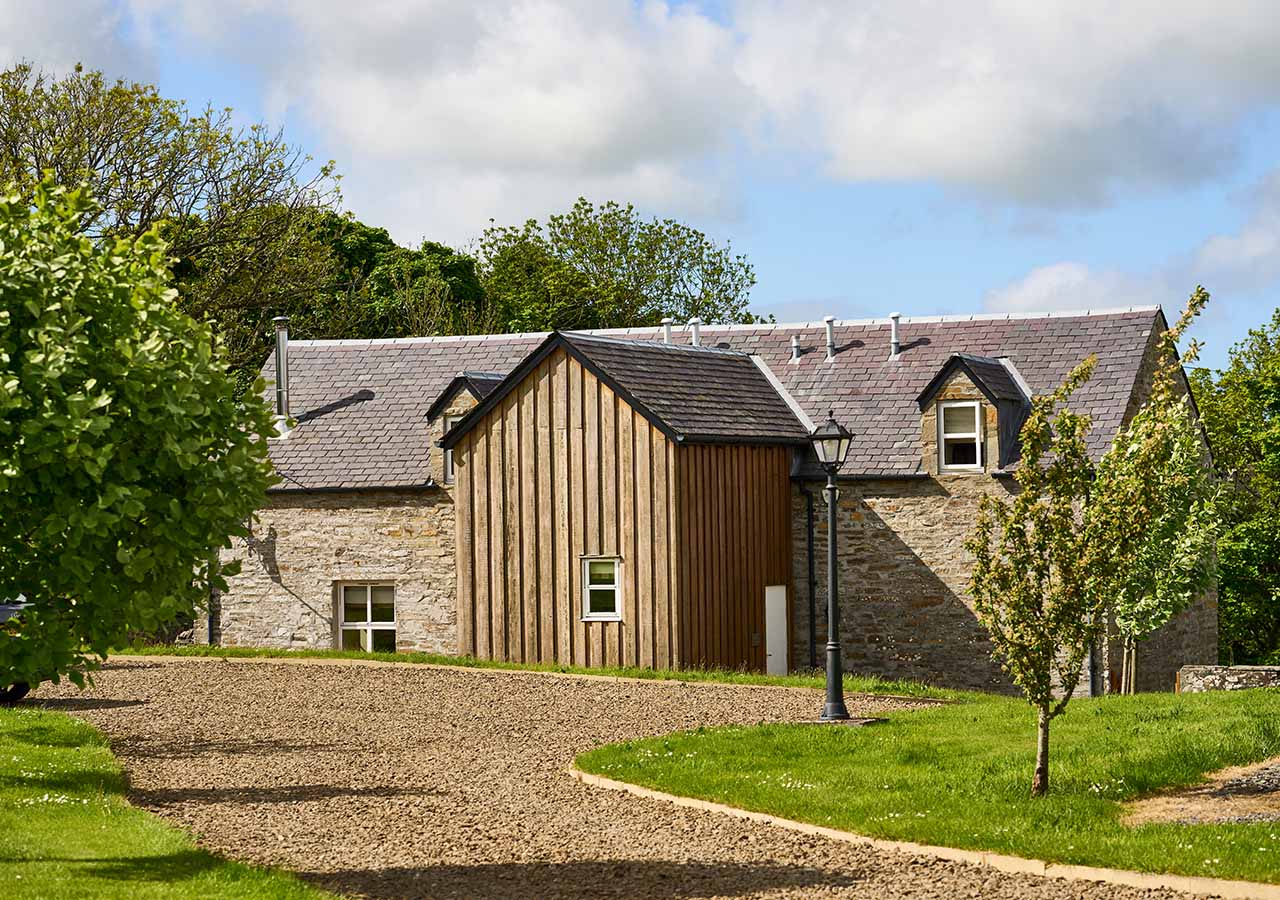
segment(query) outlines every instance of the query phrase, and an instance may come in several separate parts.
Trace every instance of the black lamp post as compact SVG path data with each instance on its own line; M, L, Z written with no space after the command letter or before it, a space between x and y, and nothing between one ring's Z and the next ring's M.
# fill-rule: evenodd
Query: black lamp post
M842 677L843 673L841 646L839 640L839 616L837 554L838 503L839 493L836 484L836 475L845 462L850 447L852 434L835 421L833 412L829 411L828 419L823 425L815 429L810 438L819 462L827 474L826 496L828 508L828 639L826 647L826 698L821 720L826 721L846 720L850 718L844 702Z

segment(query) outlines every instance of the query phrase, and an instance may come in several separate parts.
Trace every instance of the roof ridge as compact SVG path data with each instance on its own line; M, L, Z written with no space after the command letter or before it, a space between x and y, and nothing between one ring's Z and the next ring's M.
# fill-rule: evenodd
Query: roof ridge
M646 339L632 340L614 336L582 331L560 332L567 340L574 341L581 340L630 347L641 347L645 349L676 352L701 352L749 358L750 354L731 348L716 347L703 344L696 345L668 343Z
M1161 304L1020 313L967 313L901 317L900 324L925 324L955 322L1008 321L1065 318L1086 318L1161 311ZM406 345L471 341L504 341L545 339L551 331L493 334L450 335L356 339L292 339L290 345L345 346ZM804 322L701 324L702 332L720 333L751 330L778 331L824 329L827 323L821 320ZM652 337L661 333L661 325L566 331L562 333L598 337L617 337L624 340L626 335ZM886 316L877 318L851 319L836 319L832 323L838 327L881 325L888 326L890 319ZM691 330L687 324L673 326L673 333L688 334ZM672 348L691 347L687 344L663 344ZM701 349L724 350L703 345Z

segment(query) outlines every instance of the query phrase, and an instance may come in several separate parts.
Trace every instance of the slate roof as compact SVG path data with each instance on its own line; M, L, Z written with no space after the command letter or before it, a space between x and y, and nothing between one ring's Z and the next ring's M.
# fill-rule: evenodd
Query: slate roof
M291 410L298 423L288 437L269 441L271 458L282 481L276 490L325 490L422 487L433 478L432 459L438 469L440 452L431 446L426 410L460 370L509 371L537 345L545 335L505 336L498 340L482 337L395 340L291 341L289 350ZM270 380L274 371L274 353L265 363L262 376ZM274 388L268 386L268 400Z
M501 384L507 373L464 371L458 373L438 396L426 412L426 417L429 422L433 421L446 410L461 389L467 389L477 401L483 400L490 393Z
M937 392L956 370L963 371L992 403L1002 400L1020 403L1029 402L1031 398L1026 396L1010 370L1001 359L965 353L957 353L952 355L917 398L917 406L922 410L932 400Z
M1101 455L1121 425L1151 331L1166 324L1157 306L1087 313L913 318L901 319L902 354L890 359L888 319L835 322L836 358L825 360L823 323L701 327L704 344L759 356L812 420L822 420L828 407L855 436L845 472L863 476L908 476L922 474L917 397L954 353L1009 358L1035 395L1054 389L1075 364L1093 352L1099 357L1093 378L1077 392L1073 406L1094 418L1088 441L1095 458ZM293 341L290 356L293 414L302 421L288 438L272 441L272 458L289 488L338 489L424 485L431 475L430 460L440 456L430 445L425 411L459 370L510 371L548 336L539 334L362 341ZM660 327L612 330L605 336L661 341ZM792 363L789 344L792 335L800 337L801 357ZM268 358L262 373L270 381L274 361ZM688 333L680 328L675 340L688 344ZM352 401L362 390L374 396ZM737 403L731 394L724 405Z
M759 367L745 353L726 349L577 333L557 333L550 336L481 404L451 430L441 446L451 447L550 353L561 346L674 441L684 443L807 444L809 432Z

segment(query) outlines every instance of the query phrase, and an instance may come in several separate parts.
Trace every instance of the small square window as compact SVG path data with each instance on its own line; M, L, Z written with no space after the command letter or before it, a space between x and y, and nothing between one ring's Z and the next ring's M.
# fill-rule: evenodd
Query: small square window
M983 467L983 447L982 434L983 414L981 402L976 401L953 401L938 403L939 468L941 472L954 471L980 471Z
M621 613L620 560L616 558L583 558L583 604L582 619L590 621L621 621Z
M344 650L359 650L367 652L396 652L396 640L395 591L393 586L382 584L347 584L341 586L341 596L338 646Z

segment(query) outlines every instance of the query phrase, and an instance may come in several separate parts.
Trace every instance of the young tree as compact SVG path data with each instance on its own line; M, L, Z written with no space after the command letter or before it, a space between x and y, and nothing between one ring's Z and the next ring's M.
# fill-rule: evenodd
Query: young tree
M756 322L748 307L749 291L755 283L754 270L744 257L712 242L704 233L673 220L643 220L632 206L609 202L598 208L582 197L568 213L552 215L545 225L531 219L521 227L489 227L480 242L481 273L491 302L504 309L510 331L656 325L664 315L684 320L697 315L707 322Z
M245 531L249 518L264 502L271 475L264 438L272 429L270 414L255 393L240 404L208 328L175 309L168 268L169 250L153 229L136 237L94 240L83 233L83 224L100 214L85 190L67 190L47 181L0 197L0 598L26 597L31 605L16 619L0 624L0 690L65 674L82 684L84 670L121 642L130 629L152 630L201 604L212 586L224 587L215 567L218 548Z
M1196 370L1192 376L1195 399L1214 454L1215 467L1224 476L1223 493L1219 506L1223 524L1218 546L1220 633L1220 653L1225 662L1238 663L1280 663L1280 518L1275 511L1280 508L1280 309L1276 310L1269 324L1250 331L1247 338L1232 348L1228 367L1215 380L1207 369Z
M1084 442L1090 418L1071 412L1065 405L1072 393L1090 377L1097 361L1092 356L1075 368L1055 392L1035 399L1022 432L1022 457L1015 475L1020 491L1010 500L984 495L975 527L965 547L975 560L969 585L979 619L992 637L994 656L1038 713L1038 740L1031 794L1041 796L1049 790L1049 737L1051 720L1063 712L1080 679L1083 665L1104 621L1105 606L1088 589L1086 542L1080 514L1094 470Z
M1112 620L1123 642L1122 693L1135 692L1136 644L1186 608L1213 583L1215 542L1219 528L1215 488L1206 447L1190 398L1182 389L1182 363L1195 361L1199 346L1193 341L1180 361L1176 344L1210 299L1207 291L1198 286L1179 320L1159 337L1159 361L1149 398L1101 460L1085 512L1090 589L1101 598L1110 598Z

